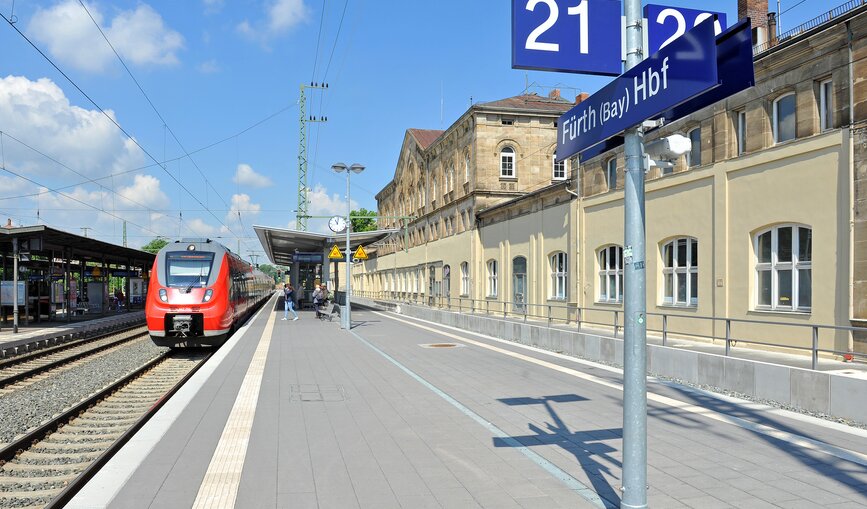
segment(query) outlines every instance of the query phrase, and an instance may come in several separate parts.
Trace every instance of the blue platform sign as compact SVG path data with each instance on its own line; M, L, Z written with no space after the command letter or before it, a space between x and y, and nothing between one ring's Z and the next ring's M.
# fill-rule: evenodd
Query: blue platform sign
M512 0L512 68L618 76L622 71L620 36L621 16L621 0Z
M703 22L656 53L652 55L570 110L558 119L557 161L568 158L621 132L628 128L639 124L718 85L716 42L712 18Z
M721 84L714 88L672 108L653 118L661 118L668 122L677 120L748 88L755 84L752 50L752 34L749 19L745 17L716 37L717 55L717 73ZM616 135L580 153L582 160L588 160L623 144L623 136Z
M714 24L715 35L720 35L727 27L725 14L720 12L691 9L679 7L671 7L663 5L647 4L644 9L644 16L647 20L648 26L648 40L649 46L647 53L652 55L669 44L703 21L716 15L717 19Z

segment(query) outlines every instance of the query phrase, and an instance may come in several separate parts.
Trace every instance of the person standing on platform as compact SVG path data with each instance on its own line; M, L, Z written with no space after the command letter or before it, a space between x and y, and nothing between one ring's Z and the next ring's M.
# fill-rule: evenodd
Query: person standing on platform
M320 318L320 306L324 299L323 294L322 285L317 285L314 290L312 297L313 304L316 314L316 318Z
M287 283L284 287L284 315L283 320L287 320L288 316L288 312L291 311L294 316L293 321L297 320L299 319L298 315L294 309L295 292L294 288L291 284Z

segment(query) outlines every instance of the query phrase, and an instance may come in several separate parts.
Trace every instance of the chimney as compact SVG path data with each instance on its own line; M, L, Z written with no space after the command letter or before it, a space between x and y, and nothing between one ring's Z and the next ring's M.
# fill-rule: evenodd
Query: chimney
M548 94L548 98L556 100L559 100L561 96L561 93L559 89L554 89Z
M768 20L768 0L738 0L738 19L749 17L751 21L753 40L753 45L762 45L768 42L769 36L767 24Z
M574 104L578 104L589 98L589 94L584 92L581 92L575 99Z
M7 223L4 227L4 228L9 229L14 228L11 218L8 218Z
M777 27L776 12L768 12L767 17L767 21L769 41L769 46L775 46L777 42Z

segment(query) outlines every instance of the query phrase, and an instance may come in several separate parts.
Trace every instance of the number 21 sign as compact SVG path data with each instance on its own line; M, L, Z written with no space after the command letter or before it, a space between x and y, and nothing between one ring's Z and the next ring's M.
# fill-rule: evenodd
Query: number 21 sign
M622 73L620 30L621 0L512 0L512 67L517 68L616 76Z

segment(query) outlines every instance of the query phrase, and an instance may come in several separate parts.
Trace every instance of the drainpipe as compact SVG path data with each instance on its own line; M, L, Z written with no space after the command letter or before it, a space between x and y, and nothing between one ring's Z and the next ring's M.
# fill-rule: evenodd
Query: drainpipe
M849 20L846 24L847 35L849 87L849 134L848 138L849 176L849 251L849 319L851 324L854 318L854 259L855 253L854 249L855 201L854 132L854 80L853 57L853 40L854 36ZM854 352L854 332L849 332L848 339L847 351Z

